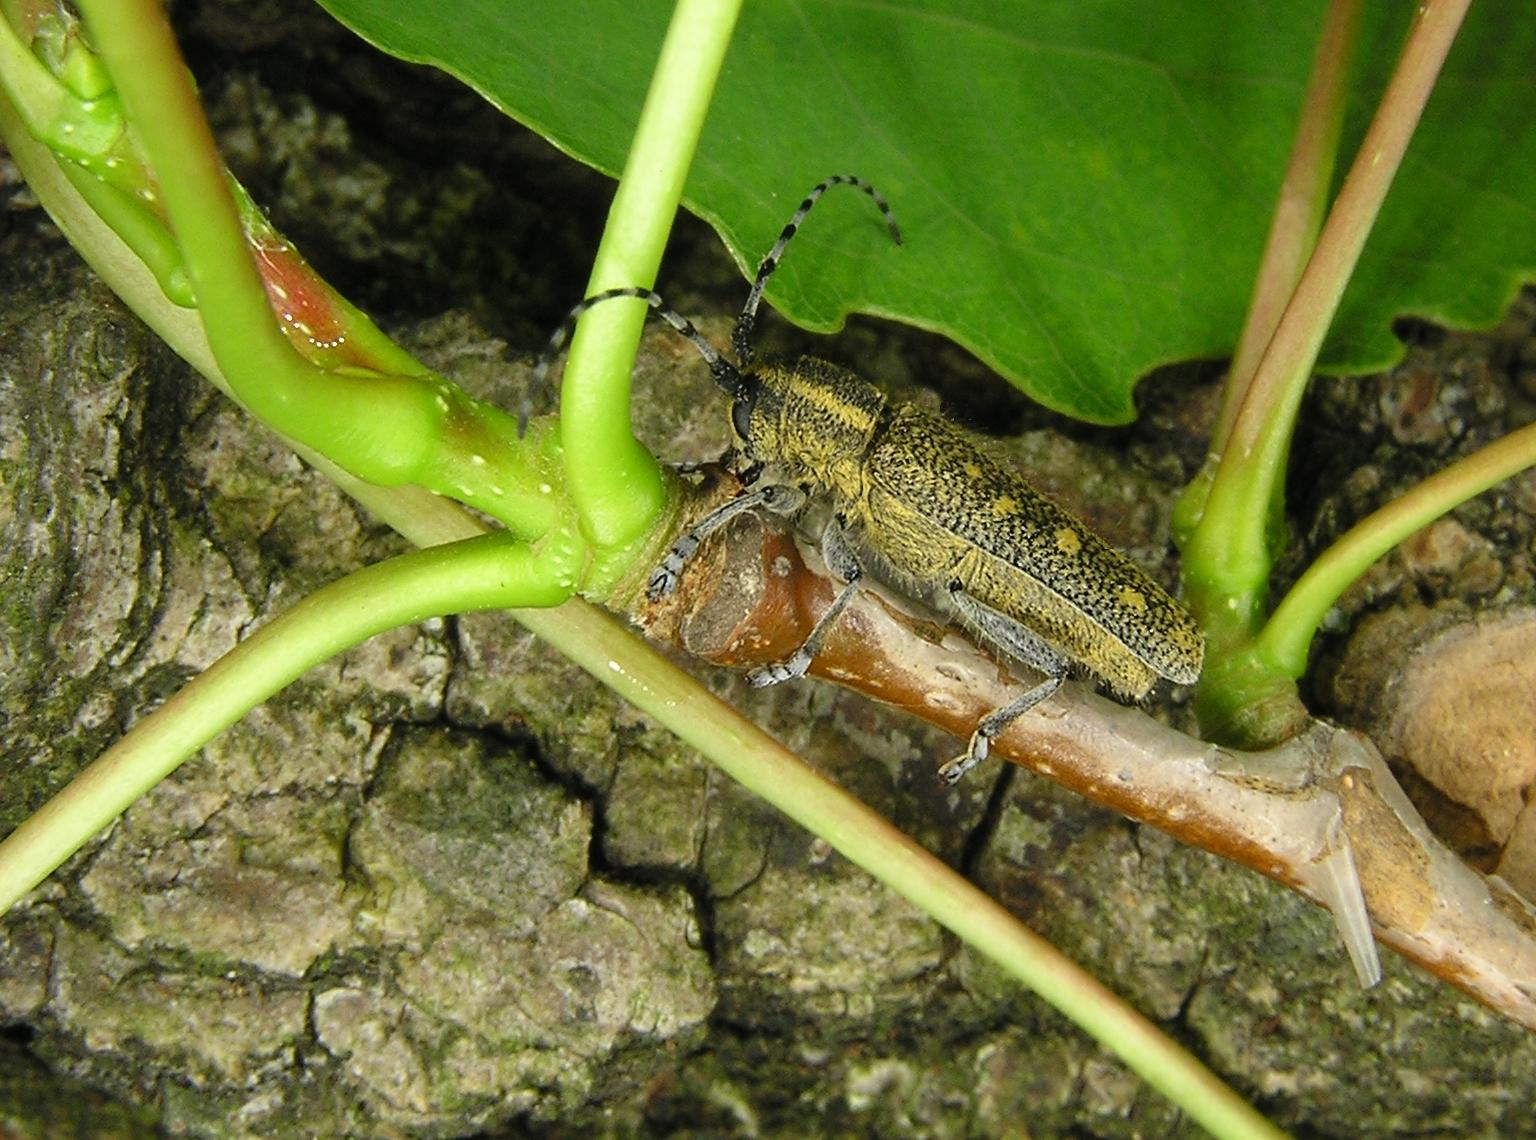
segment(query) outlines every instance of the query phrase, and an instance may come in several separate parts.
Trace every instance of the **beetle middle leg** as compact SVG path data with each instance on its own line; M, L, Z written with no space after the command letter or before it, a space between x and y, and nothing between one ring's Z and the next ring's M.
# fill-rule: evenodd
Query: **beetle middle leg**
M1054 693L1069 672L1067 659L1018 622L967 595L959 582L951 583L949 596L956 613L983 639L1012 657L1046 674L1046 680L982 718L970 739L965 753L941 766L937 772L941 782L952 785L988 756L991 742L1010 725Z
M764 687L803 676L829 633L859 588L864 573L859 560L843 533L841 521L834 516L823 529L820 545L821 553L829 569L845 583L830 605L819 617L802 645L787 660L757 668L747 673L748 682L754 687Z

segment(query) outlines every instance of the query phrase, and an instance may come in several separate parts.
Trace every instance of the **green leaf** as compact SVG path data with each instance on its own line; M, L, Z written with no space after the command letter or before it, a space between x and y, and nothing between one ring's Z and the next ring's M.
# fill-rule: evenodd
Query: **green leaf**
M1160 363L1229 355L1241 323L1322 17L1321 3L1077 0L1032 4L986 0L779 0L747 4L688 187L688 205L718 228L744 267L755 266L806 189L829 173L856 172L880 186L898 212L908 244L892 247L869 203L853 193L831 195L801 233L769 291L773 306L811 329L832 330L854 309L892 317L950 335L1049 407L1102 423L1131 419L1134 381ZM1329 340L1322 365L1339 373L1380 369L1401 355L1389 323L1403 313L1464 327L1491 324L1536 264L1536 82L1536 24L1515 0L1486 0L1474 7ZM447 7L406 0L322 0L328 9L386 51L447 69L581 160L613 174L620 168L671 7L657 0L469 0ZM1381 0L1368 11L1342 169L1359 139L1401 42L1411 5Z

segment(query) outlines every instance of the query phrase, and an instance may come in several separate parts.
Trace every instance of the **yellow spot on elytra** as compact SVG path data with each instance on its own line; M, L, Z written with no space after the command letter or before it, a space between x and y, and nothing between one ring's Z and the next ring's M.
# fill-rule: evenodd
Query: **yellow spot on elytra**
M994 500L992 505L993 513L1000 518L1015 515L1018 510L1017 500L1008 495L1003 495Z
M1143 613L1147 607L1146 597L1141 591L1128 587L1122 587L1118 593L1118 601L1123 607Z
M1057 548L1063 553L1069 555L1076 555L1081 549L1082 545L1081 538L1075 530L1063 527L1056 531L1055 536Z
M962 465L962 469L965 475L972 480L977 479L981 476L982 472L979 466L972 462L967 461Z

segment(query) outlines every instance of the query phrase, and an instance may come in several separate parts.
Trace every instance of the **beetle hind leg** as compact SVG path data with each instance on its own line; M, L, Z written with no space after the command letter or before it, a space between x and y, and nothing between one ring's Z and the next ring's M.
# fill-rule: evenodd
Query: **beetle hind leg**
M1046 679L1008 703L983 717L969 740L965 753L941 766L938 771L939 780L946 785L954 784L989 755L991 742L1014 722L1056 692L1067 675L1069 664L1066 658L1017 621L966 594L960 582L950 584L949 597L956 614L984 641L994 646L1006 655L1046 674Z
M969 740L965 753L943 764L937 771L938 779L945 785L954 785L970 770L986 759L989 754L991 742L1010 725L1054 693L1060 687L1065 675L1064 668L1062 674L1049 676L1045 681L1024 693L1008 704L984 716Z

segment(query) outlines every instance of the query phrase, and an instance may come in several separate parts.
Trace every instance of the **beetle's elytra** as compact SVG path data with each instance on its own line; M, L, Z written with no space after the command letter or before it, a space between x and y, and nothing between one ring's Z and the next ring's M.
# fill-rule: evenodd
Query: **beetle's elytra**
M732 421L748 466L745 493L708 515L681 537L649 580L654 600L675 588L682 567L706 536L743 511L759 507L794 515L813 497L832 508L820 545L829 567L846 584L798 651L786 661L752 671L752 684L770 684L802 675L868 570L885 583L949 615L992 649L1045 673L1046 680L981 720L964 754L940 768L940 778L952 783L987 755L992 738L1057 689L1074 664L1093 675L1123 699L1143 698L1160 677L1187 684L1199 679L1204 641L1191 616L1141 569L946 420L909 404L891 404L878 389L845 369L812 357L754 367L751 337L763 288L804 217L827 188L844 183L860 188L879 206L895 241L902 241L889 207L871 184L844 174L823 181L806 197L762 263L733 335L734 365L650 290L625 287L584 299L553 339L535 374L541 377L577 315L615 297L640 297L702 352L718 384L733 396Z

